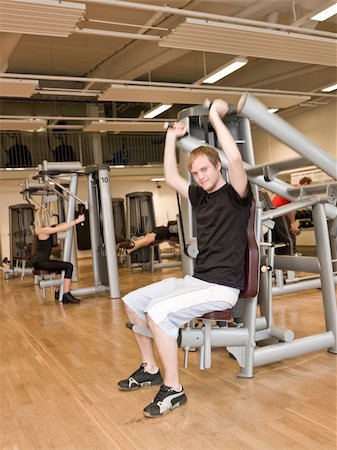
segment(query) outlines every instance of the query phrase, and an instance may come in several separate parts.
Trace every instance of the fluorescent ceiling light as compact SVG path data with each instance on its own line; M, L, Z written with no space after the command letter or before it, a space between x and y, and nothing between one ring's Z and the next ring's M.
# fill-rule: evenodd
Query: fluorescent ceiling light
M331 92L337 89L337 83L331 85L324 87L326 88L321 89L322 92Z
M151 178L150 181L155 182L163 182L165 181L165 177L153 177L155 178Z
M153 118L161 114L169 109L174 105L171 104L162 104L154 108L144 115L144 118L149 119Z
M40 88L36 93L44 95L61 96L65 96L92 97L97 97L100 91L90 90L70 89L52 88L46 89L48 88Z
M74 130L79 129L79 130L83 129L83 125L63 125L51 124L47 126L47 129L51 129L55 130L62 129L60 130L72 129Z
M203 83L212 84L225 77L244 66L248 63L248 60L245 58L238 57L228 63L220 69L218 69L209 75L201 82Z
M268 112L272 114L273 113L275 113L280 109L276 108L272 108L268 109Z
M337 3L334 4L318 13L310 18L311 20L320 21L324 21L336 14L337 14Z

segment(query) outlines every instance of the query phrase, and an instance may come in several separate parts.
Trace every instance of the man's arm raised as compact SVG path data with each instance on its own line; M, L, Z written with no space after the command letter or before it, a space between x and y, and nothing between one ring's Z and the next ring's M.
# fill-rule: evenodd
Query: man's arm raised
M209 119L217 135L218 140L225 154L228 161L228 171L230 182L233 187L240 196L240 197L244 197L246 193L248 180L243 165L241 154L231 134L221 119L228 113L228 104L222 100L214 100L209 111Z
M181 122L177 122L170 126L167 130L165 145L164 156L164 173L166 181L169 185L181 195L185 198L188 198L188 194L189 182L183 177L179 173L177 164L176 153L176 140L182 137L186 134L187 128L185 124Z

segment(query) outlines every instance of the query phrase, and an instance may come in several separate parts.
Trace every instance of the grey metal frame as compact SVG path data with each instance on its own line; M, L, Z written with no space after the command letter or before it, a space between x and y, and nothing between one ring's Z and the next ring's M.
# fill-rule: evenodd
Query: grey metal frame
M82 288L72 291L74 295L91 295L100 293L109 292L110 298L120 298L119 278L116 247L112 205L110 189L109 166L105 164L101 165L89 166L84 169L87 176L88 196L88 206L90 213L89 217L90 223L90 234L93 268L93 274L94 284L92 287ZM107 281L106 279L103 267L106 263L106 269ZM103 232L103 236L101 236L101 227Z
M109 169L108 165L94 166L85 169L79 162L69 162L63 163L43 161L38 167L38 173L35 178L39 179L40 182L51 188L50 181L55 182L52 174L54 170L61 173L57 177L69 181L69 189L64 188L60 183L59 187L67 194L67 202L66 221L74 221L76 205L76 200L83 204L90 209L90 222L91 234L90 232L93 263L93 276L94 286L72 290L73 295L77 296L108 292L111 298L120 298L118 269L113 218L110 189ZM77 268L74 235L73 227L63 234L64 242L63 257L64 261L72 261L75 270ZM100 216L102 221L102 225L104 246L104 257L106 261L108 282L104 285L102 282L102 275L98 257L100 249ZM88 205L77 196L78 176L85 173L88 175ZM61 279L47 280L41 280L39 284L41 288L55 286L60 286L60 292L59 297L62 301L62 295L64 272L62 272ZM99 181L98 195L95 189L93 179L95 173ZM99 200L102 207L99 209ZM63 195L56 191L55 191L59 195Z
M332 254L335 254L336 236L332 233L330 240L327 218L336 219L337 183L317 186L309 186L299 189L277 178L278 172L290 167L288 161L284 162L255 166L249 119L253 120L260 126L288 145L305 158L293 159L292 164L297 168L307 160L337 179L337 161L280 118L270 114L262 104L250 95L240 98L238 109L239 114L224 119L242 151L245 168L252 186L257 205L256 224L256 235L258 243L262 238L262 224L270 225L275 217L305 206L312 206L317 248L317 258L299 257L282 257L274 254L273 248L260 247L261 264L273 267L288 267L293 270L303 270L304 265L307 270L319 273L321 286L326 328L325 332L295 340L292 330L276 328L273 322L272 297L278 293L272 286L272 271L268 270L261 273L259 296L244 300L243 328L239 329L210 327L208 323L200 330L189 326L181 330L181 346L187 351L191 348L200 348L199 367L202 369L210 366L210 350L212 346L224 346L234 355L240 366L238 377L247 378L253 377L255 367L318 350L326 349L330 352L336 353L337 319L335 288L336 278L333 273ZM189 116L208 114L200 107L195 107L180 116L187 123L190 135L180 140L178 146L180 152L181 170L182 176L188 176L184 162L188 153L204 143L191 135ZM270 211L262 212L262 206L257 195L258 187L263 188L286 197L294 203ZM194 239L192 212L189 202L183 201L182 206L185 239L189 241ZM286 286L288 293L311 288L310 282L301 282ZM275 338L277 343L258 348L256 342L269 338ZM183 266L185 273L192 274L193 263L184 261ZM223 168L227 168L227 158L220 152ZM256 318L257 304L260 306L261 318Z

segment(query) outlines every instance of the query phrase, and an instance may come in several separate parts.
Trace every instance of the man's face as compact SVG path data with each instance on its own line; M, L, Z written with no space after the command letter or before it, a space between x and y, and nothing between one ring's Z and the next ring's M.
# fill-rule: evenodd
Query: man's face
M210 193L218 189L223 183L223 179L220 172L220 163L215 167L204 154L195 159L191 166L191 170L190 171L194 179L199 186L203 188L206 192Z

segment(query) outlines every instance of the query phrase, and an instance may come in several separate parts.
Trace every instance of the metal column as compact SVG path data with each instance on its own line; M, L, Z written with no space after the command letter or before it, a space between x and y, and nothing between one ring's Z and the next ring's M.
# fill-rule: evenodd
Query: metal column
M321 269L321 285L325 319L327 331L332 331L335 338L335 343L329 350L330 352L337 353L337 315L336 300L331 253L328 230L327 220L324 205L320 204L313 206L312 211L317 249L317 254Z
M110 298L120 298L119 280L117 256L115 240L115 234L110 187L109 172L109 168L106 164L98 167L98 173L100 193L101 203L103 207L101 212L102 216L105 247L107 265L109 285Z

